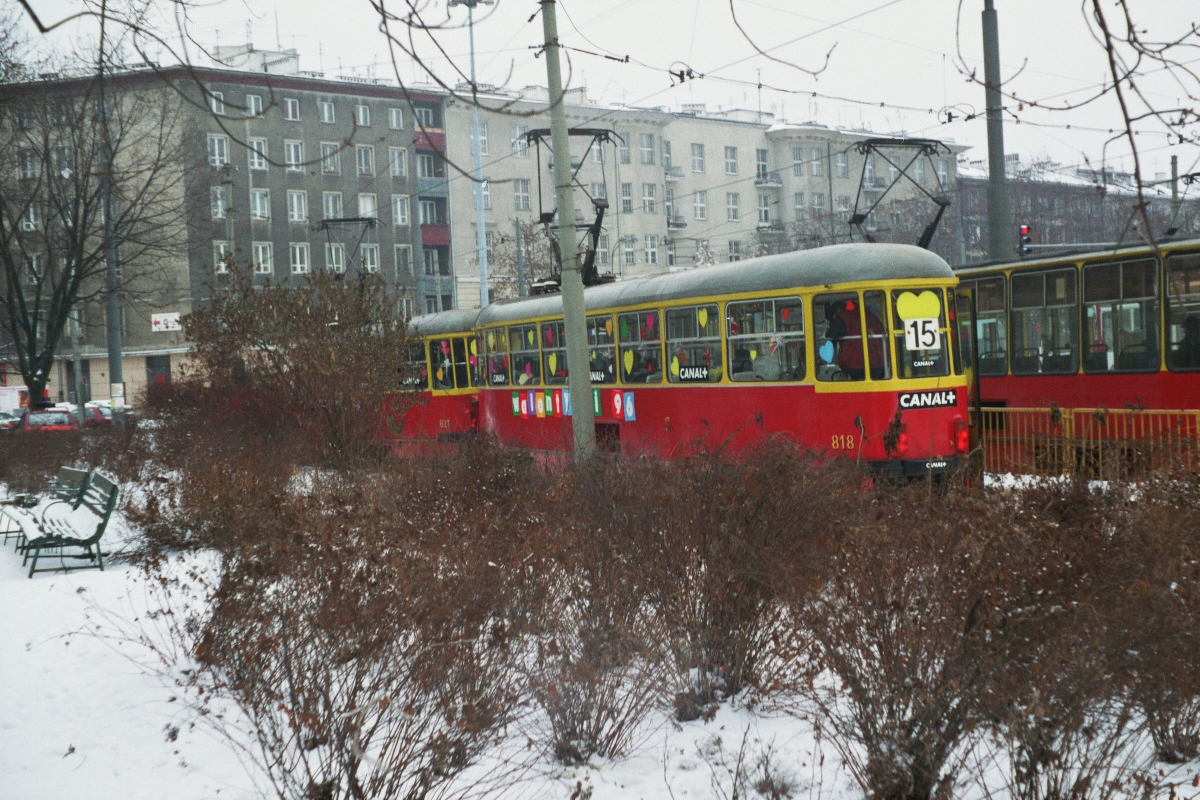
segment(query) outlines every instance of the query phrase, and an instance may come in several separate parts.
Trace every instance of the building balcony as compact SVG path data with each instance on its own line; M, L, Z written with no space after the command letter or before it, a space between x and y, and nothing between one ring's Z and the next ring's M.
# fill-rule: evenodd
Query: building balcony
M422 150L431 150L441 153L445 153L445 133L440 129L427 128L423 130L417 127L414 133L414 149L419 151Z
M667 182L672 182L680 180L683 176L683 172L682 167L676 166L669 166L664 168L664 177Z
M782 232L784 229L784 223L780 220L761 221L761 220L757 222L756 230L760 232Z
M676 215L672 216L668 216L667 223L669 229L680 229L688 227L686 221L682 215Z
M447 186L446 179L442 177L427 178L417 177L417 192L418 196L443 198L447 197Z
M755 179L755 185L759 187L768 188L780 188L784 185L779 171L774 172L760 173Z
M426 247L439 246L450 246L450 229L448 224L436 223L438 224L424 224L420 225L422 246Z

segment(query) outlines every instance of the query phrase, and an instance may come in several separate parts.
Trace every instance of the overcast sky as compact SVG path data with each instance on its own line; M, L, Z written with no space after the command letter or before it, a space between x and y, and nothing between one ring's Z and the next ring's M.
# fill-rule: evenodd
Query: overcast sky
M728 0L559 0L560 39L566 46L632 59L629 64L579 52L570 53L571 84L587 84L590 97L601 102L676 108L685 103L705 103L711 107L759 109L759 69L762 83L761 108L787 120L950 139L972 146L970 158L986 158L983 88L966 79L961 69L982 71L981 0L966 0L960 8L956 0L732 0L738 17L755 43L776 58L814 70L829 62L817 77L759 55L734 26ZM189 13L188 26L195 40L205 44L242 44L249 38L258 48L296 47L304 70L394 79L389 51L370 3L365 0L210 0ZM1020 96L1058 102L1083 99L1107 78L1105 54L1089 32L1080 1L997 0L1003 76ZM1059 113L1025 108L1005 125L1006 150L1026 160L1047 157L1066 163L1101 162L1109 130L1121 124L1116 102L1107 97L1085 108ZM481 7L475 31L479 82L516 87L545 83L545 61L534 56L543 35L536 0L501 0L493 7ZM1174 38L1186 33L1196 7L1185 0L1130 0L1149 38ZM1179 155L1181 172L1200 168L1200 146L1170 145L1160 126L1144 121L1139 138L1148 180L1168 171L1171 154ZM465 30L441 31L437 38L451 58L441 57L427 38L419 44L432 69L449 82L457 79L451 61L467 73L469 47ZM1175 108L1183 93L1161 71L1142 81L1155 102ZM32 0L47 17L78 6L78 0ZM1119 168L1131 167L1125 142L1108 145L1108 162ZM705 77L674 85L667 71L688 67ZM401 64L404 80L427 80L414 65ZM427 20L445 20L445 0L438 0ZM462 7L450 11L454 20L466 20ZM402 8L403 0L389 0L388 8ZM1200 61L1200 50L1183 57ZM946 108L955 119L946 124Z

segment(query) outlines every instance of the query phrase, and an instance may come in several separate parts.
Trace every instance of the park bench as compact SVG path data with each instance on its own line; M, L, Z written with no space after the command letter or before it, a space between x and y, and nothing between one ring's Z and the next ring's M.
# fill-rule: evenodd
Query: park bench
M40 494L19 494L0 505L0 516L4 516L5 528L0 533L3 537L3 544L7 544L9 537L16 539L16 548L19 552L25 543L25 530L22 524L23 520L36 524L35 510L41 499ZM48 507L62 503L69 504L72 511L76 510L82 501L91 476L88 471L62 466L46 493L54 500Z
M25 557L22 564L30 562L29 578L36 572L97 568L103 571L104 565L100 543L117 503L119 490L116 484L97 472L92 472L80 500L72 511L83 508L91 512L92 518L81 522L78 515L52 516L45 513L57 503L47 507L38 523L40 535L27 541L20 548ZM38 561L46 550L56 551L45 556L59 559L59 566L37 569ZM90 561L94 563L78 566L67 566L66 558Z

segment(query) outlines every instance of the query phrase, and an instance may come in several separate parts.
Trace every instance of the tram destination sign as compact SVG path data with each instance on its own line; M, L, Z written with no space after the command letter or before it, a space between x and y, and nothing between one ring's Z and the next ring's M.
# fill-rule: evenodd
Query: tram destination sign
M899 394L899 407L906 410L911 409L953 407L957 405L957 390L941 390L937 391L903 392Z

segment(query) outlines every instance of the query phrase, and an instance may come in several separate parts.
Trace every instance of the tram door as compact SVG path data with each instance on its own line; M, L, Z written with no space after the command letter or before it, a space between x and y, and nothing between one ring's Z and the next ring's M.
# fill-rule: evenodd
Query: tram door
M973 290L960 287L955 290L955 311L958 335L958 349L961 357L968 390L969 428L972 478L976 485L981 485L983 464L982 437L983 432L979 390L978 347L975 321L975 299Z

